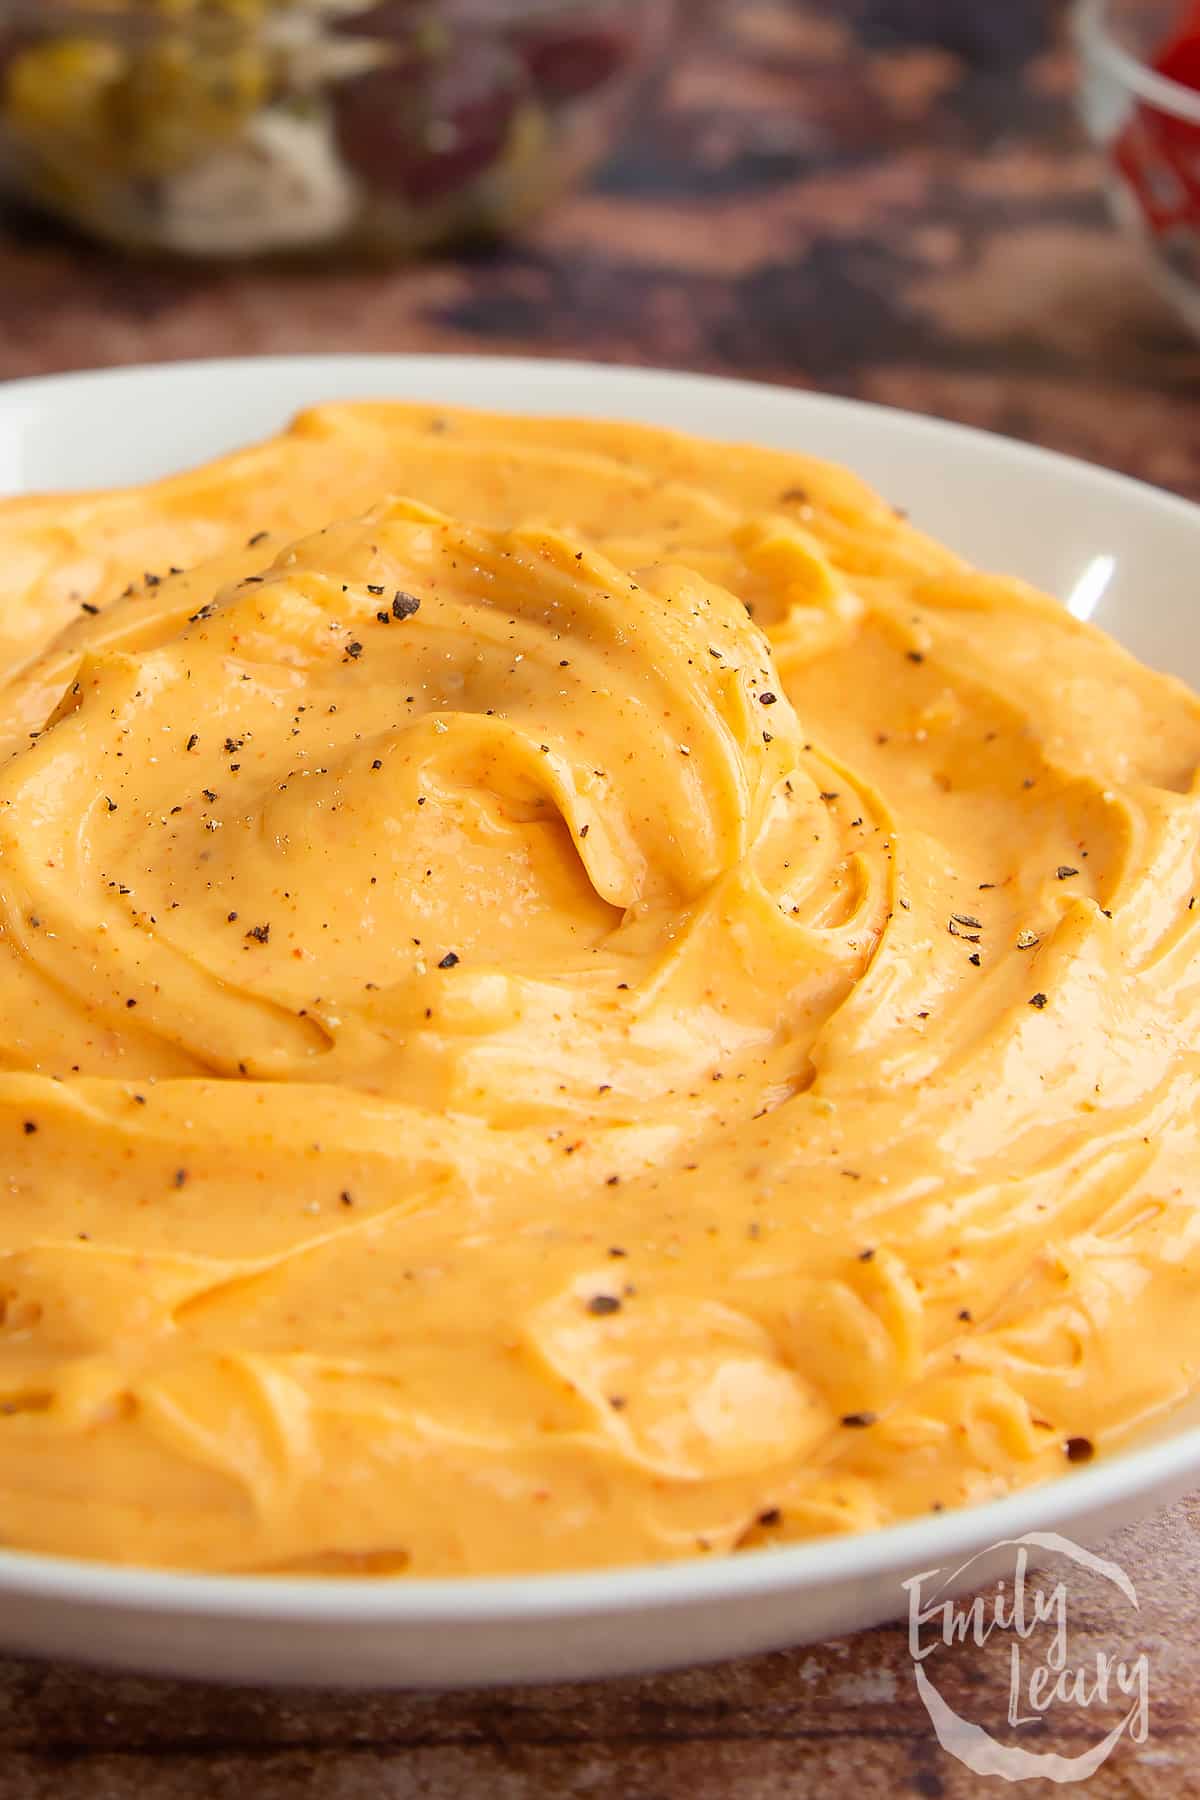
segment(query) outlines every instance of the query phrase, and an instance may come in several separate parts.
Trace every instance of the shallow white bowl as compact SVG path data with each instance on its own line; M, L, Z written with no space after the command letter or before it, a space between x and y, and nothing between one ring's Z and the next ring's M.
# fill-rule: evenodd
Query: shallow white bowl
M604 1676L696 1662L826 1638L903 1614L903 1579L922 1570L948 1569L1028 1530L1059 1531L1086 1542L1200 1484L1200 1428L1191 1417L1141 1448L996 1503L848 1539L829 1540L702 1563L528 1578L378 1582L176 1576L0 1552L0 1648L208 1678L250 1681L439 1686ZM0 493L145 480L274 431L299 407L326 399L397 396L494 408L645 420L727 439L800 449L851 465L922 526L984 566L1025 576L1111 631L1145 660L1200 684L1200 508L1070 460L938 421L808 394L657 372L505 360L346 356L215 362L62 377L0 386ZM971 1566L976 1586L1012 1561L1003 1549Z

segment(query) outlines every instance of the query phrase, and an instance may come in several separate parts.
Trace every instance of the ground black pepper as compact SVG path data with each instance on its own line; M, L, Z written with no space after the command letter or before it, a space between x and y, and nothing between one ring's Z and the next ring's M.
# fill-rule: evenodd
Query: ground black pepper
M605 1316L613 1314L621 1309L622 1302L617 1296L600 1293L592 1296L587 1302L587 1311L594 1316Z

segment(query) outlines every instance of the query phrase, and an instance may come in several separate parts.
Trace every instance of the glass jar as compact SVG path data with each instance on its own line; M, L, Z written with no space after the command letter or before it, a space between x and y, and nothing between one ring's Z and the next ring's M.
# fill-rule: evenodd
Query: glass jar
M1114 214L1123 231L1136 242L1158 287L1195 331L1200 334L1200 0L1077 0L1074 21L1081 62L1081 107L1090 134L1105 156L1108 190Z
M663 54L677 19L673 0L63 0L0 0L0 190L122 247L200 257L239 258L341 248L413 254L465 236L501 234L529 218L604 157Z

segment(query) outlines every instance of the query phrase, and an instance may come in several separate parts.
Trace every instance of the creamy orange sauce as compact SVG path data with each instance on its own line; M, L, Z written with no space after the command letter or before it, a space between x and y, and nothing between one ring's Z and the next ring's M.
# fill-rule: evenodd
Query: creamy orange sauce
M1141 1428L1197 1386L1197 793L1200 705L1028 588L971 572L846 474L807 458L702 443L644 429L363 405L318 408L275 442L134 493L9 501L0 516L0 1542L21 1548L194 1569L473 1573L681 1558L884 1523L1046 1479Z

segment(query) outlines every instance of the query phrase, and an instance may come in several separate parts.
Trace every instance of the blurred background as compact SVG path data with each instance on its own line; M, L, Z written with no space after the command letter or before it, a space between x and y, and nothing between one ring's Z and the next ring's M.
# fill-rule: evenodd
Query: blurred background
M1200 340L1186 324L1190 280L1200 276L1200 56L1184 4L1085 5L1074 29L1063 0L682 0L448 0L328 1L321 7L253 0L93 0L65 20L54 0L0 0L0 378L135 361L288 351L482 351L658 364L824 389L967 421L1078 453L1200 498Z

